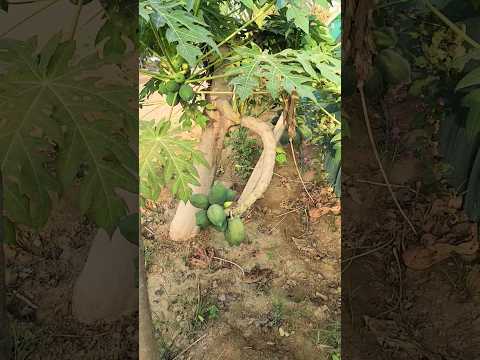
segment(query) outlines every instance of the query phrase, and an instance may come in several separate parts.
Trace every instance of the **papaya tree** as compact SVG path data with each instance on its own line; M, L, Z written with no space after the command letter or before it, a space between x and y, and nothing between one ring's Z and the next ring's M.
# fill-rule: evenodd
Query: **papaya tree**
M242 192L228 208L227 214L230 220L241 217L268 188L274 171L277 145L283 134L292 143L301 125L319 130L324 115L340 129L339 107L332 112L326 109L326 100L339 104L340 94L340 48L330 36L327 26L312 15L312 7L329 8L330 1L317 0L310 3L302 0L183 1L145 0L140 2L140 44L142 58L155 57L157 64L141 69L142 73L151 77L140 92L140 105L155 91L163 94L169 106L182 106L182 111L176 126L171 118L140 123L140 198L157 200L160 189L167 186L180 201L170 227L170 239L180 241L192 238L198 231L196 216L201 211L190 202L192 194L208 195L212 187L225 136L232 127L244 127L261 140L263 150ZM312 103L322 114L316 123L306 123L302 117L300 103ZM184 139L180 133L193 127L200 126L203 131L199 143ZM339 174L339 156L337 156L333 179L334 184Z

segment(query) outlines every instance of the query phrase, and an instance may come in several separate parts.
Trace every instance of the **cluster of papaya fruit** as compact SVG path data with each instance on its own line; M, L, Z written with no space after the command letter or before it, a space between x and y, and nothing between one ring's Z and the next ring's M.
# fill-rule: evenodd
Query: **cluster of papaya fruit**
M230 245L235 246L240 244L246 239L244 223L239 217L233 217L227 218L227 214L225 210L231 206L236 196L236 192L226 187L221 182L215 182L207 195L203 194L193 194L190 199L191 204L195 207L201 209L196 214L196 223L201 229L205 229L211 226L217 231L224 232L225 238Z
M168 105L173 106L177 105L181 100L188 104L194 97L194 93L193 88L189 85L185 83L186 79L189 75L190 71L189 66L187 63L180 60L174 64L179 70L174 74L167 80L161 83L158 88L158 92L163 95L166 95L166 101Z

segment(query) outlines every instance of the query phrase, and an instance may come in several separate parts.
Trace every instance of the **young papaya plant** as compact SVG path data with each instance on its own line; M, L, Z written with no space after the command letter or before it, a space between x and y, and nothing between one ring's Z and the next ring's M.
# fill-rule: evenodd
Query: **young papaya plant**
M195 169L188 168L191 175L183 184L185 191L178 191L180 186L174 180L170 184L159 181L167 169L173 178L181 176L181 169L159 162L163 169L147 181L168 185L181 201L170 227L170 237L175 240L186 240L197 232L195 215L199 210L187 201L192 193L206 195L212 185L219 155L227 131L233 125L239 125L256 134L262 140L263 150L240 198L227 210L231 217L240 217L264 192L270 183L277 156L277 144L284 132L291 138L295 133L299 100L309 99L314 104L318 103L317 93L321 91L331 94L338 100L340 95L340 57L339 46L330 35L327 27L311 14L312 3L301 0L270 1L242 0L234 3L227 1L213 2L196 0L185 2L144 0L140 2L141 39L143 58L153 55L158 59L156 65L140 71L151 78L139 94L141 103L155 92L162 93L170 106L180 105L183 109L178 125L185 130L196 124L203 129L198 149L205 158L196 160ZM315 5L328 7L330 2L315 0ZM340 121L322 106L324 114ZM160 124L171 119L160 119ZM147 192L141 192L142 196L148 197ZM272 120L281 117L274 125ZM157 125L157 131L164 125ZM141 130L140 139L145 133ZM182 151L191 152L184 147Z

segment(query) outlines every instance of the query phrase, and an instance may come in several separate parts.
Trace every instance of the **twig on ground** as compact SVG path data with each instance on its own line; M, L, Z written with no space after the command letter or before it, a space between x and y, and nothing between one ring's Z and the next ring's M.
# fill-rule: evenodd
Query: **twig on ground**
M346 262L350 262L359 258L369 255L378 251L388 246L393 243L395 239L392 239L373 249L362 253L351 257L344 260L342 260L342 263Z
M290 146L296 170L300 180L303 186L305 191L313 203L315 201L312 197L307 189L302 177L300 171L298 167L294 150L293 146L292 139L290 139Z
M380 186L388 187L389 186L385 183L378 182L366 180L355 180L358 182L363 183ZM416 195L417 191L408 186L404 185L392 184L389 185L393 188L401 188L409 190L414 193L415 193Z
M208 335L206 334L203 335L191 344L188 346L182 351L172 359L174 360L178 359L180 356L184 354L191 348L196 344L202 340Z
M243 276L245 276L245 272L243 268L239 265L236 263L232 261L228 260L218 257L214 256L213 259L231 264L235 266L239 269L241 270Z
M404 211L397 198L393 190L387 175L384 168L377 149L372 130L367 108L366 100L363 87L363 84L359 84L358 88L360 93L363 111L368 134L374 154L383 177L391 196L394 201L396 206L400 212L403 217L407 222L414 233L417 234L417 232L414 226Z
M20 293L16 290L12 290L13 294L19 299L21 300L33 309L38 309L38 305L35 304L29 299L24 295Z
M295 212L303 209L306 210L306 208L304 207L301 207L294 209L278 215L275 217L279 217L287 215L293 212Z

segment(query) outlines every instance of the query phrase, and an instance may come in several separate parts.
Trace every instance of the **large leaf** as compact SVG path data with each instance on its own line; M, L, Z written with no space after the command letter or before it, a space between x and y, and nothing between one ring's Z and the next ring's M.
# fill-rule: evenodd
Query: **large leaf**
M153 17L155 20L155 26L160 27L167 27L166 36L167 40L171 43L175 43L178 54L186 60L192 68L194 67L202 52L199 45L203 44L207 44L218 52L218 49L213 39L213 36L202 19L194 16L181 6L181 2L158 0L148 0L140 2L140 15L148 21Z
M294 90L302 97L306 97L316 101L313 91L312 82L317 79L323 66L330 70L331 65L327 64L324 59L313 57L311 52L307 52L286 50L276 54L270 54L262 50L253 43L250 48L246 47L240 47L235 50L235 55L231 58L231 62L240 61L240 66L230 71L231 78L230 83L235 89L241 100L245 100L249 96L253 95L254 90L265 84L265 88L274 99L278 99L283 91L291 94Z
M467 87L476 85L480 85L480 67L478 67L473 70L466 75L465 76L457 85L456 90L462 89Z
M197 165L210 166L204 158L202 153L195 149L195 142L180 138L171 127L170 123L166 121L162 121L156 125L152 122L142 122L140 126L140 192L142 197L147 199L156 200L164 186L168 186L176 197L186 202L190 197L192 193L191 187L200 185L198 179Z
M109 231L113 231L117 222L126 212L126 205L114 191L119 188L136 193L136 181L133 174L137 172L136 156L129 146L129 141L135 141L138 134L133 113L128 107L129 97L133 92L126 87L112 86L100 86L98 82L102 79L97 71L104 63L94 54L74 64L72 60L76 45L73 41L61 42L61 34L57 34L38 52L35 39L25 42L5 39L0 41L0 61L9 67L0 80L0 165L7 182L6 187L12 190L5 205L7 216L15 222L22 222L40 228L46 221L51 208L50 193L61 192L70 188L75 182L79 182L78 203L82 211L90 215L97 224Z

